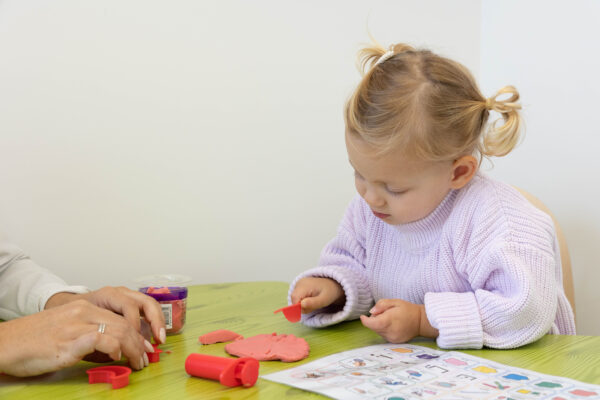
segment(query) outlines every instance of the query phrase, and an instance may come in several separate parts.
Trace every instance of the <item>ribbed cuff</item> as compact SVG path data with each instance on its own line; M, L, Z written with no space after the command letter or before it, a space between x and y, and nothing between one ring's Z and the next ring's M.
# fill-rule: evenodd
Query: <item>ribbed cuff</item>
M346 301L342 310L334 313L327 312L327 308L316 310L311 313L302 315L302 321L305 325L313 327L323 327L331 325L347 320L357 319L361 314L366 314L373 304L372 296L367 283L360 274L348 267L336 266L325 266L311 269L303 273L294 279L290 286L288 294L288 304L291 304L291 295L298 281L303 278L310 277L316 277L329 278L338 282L342 287L345 293Z
M446 292L442 293L427 293L424 300L426 312L430 324L440 332L437 341L438 346L445 349L466 349L470 348L479 349L483 347L483 332L480 314L474 294L470 292L462 293L457 293Z

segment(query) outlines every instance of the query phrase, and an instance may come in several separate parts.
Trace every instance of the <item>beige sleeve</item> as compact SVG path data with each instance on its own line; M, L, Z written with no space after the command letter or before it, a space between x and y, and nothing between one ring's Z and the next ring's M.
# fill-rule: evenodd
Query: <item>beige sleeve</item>
M18 247L4 241L0 241L0 319L7 320L35 313L43 310L47 300L53 295L60 292L83 293L90 291L84 286L69 286L61 279L46 269L39 266L34 262Z

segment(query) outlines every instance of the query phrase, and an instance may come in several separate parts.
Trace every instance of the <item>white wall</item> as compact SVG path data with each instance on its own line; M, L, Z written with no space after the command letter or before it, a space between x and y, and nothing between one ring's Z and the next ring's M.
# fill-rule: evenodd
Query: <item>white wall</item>
M346 205L354 194L352 173L348 166L343 141L342 106L359 76L354 64L359 44L368 41L367 27L380 42L404 41L426 46L461 61L477 73L479 64L480 5L479 0L445 1L240 1L39 1L3 0L0 6L0 231L40 263L73 283L82 283L94 288L104 285L131 284L131 279L149 273L185 273L197 283L255 280L291 280L297 273L315 264L322 246L332 237Z
M600 6L593 0L565 3L466 0L458 1L241 1L33 1L3 0L0 9L0 233L25 249L35 260L70 281L94 287L131 283L132 278L148 273L176 272L190 275L196 283L253 280L289 280L300 271L313 265L323 244L333 235L343 209L355 191L343 144L342 106L359 76L354 66L356 49L368 40L367 29L382 43L402 41L425 46L465 63L479 78L488 96L505 84L515 84L522 94L528 133L523 144L505 160L496 160L492 175L521 186L543 199L562 223L572 252L580 334L600 334L600 320L594 310L599 301L600 256L595 250L600 242L600 213L596 204L600 189L593 180L600 163L596 148L600 140L597 108L600 89L598 45Z
M481 82L484 90L489 96L504 85L514 84L521 93L527 129L524 143L506 159L496 160L493 175L526 189L544 201L554 213L565 233L572 258L576 297L578 334L600 335L600 319L597 308L600 303L600 254L598 250L600 242L600 211L598 204L600 189L597 176L600 171L600 158L597 153L600 142L600 57L598 39L600 35L600 2L593 0L562 2L505 0L501 2L484 1L482 7L481 66Z

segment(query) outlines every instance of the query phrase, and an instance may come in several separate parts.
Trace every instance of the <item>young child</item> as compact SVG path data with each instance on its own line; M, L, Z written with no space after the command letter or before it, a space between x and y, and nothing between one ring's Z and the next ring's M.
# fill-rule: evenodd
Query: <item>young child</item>
M346 145L350 163L355 171L355 183L358 194L348 207L334 239L327 244L320 257L319 266L303 273L292 282L289 293L291 304L301 300L304 324L321 327L360 317L363 324L391 342L406 342L417 336L436 338L441 348L513 348L535 341L546 333L575 334L574 315L562 287L562 275L558 243L551 218L533 206L513 187L493 180L478 172L481 157L503 156L509 153L519 140L520 120L517 89L508 85L488 100L483 97L469 71L458 63L424 50L416 50L404 44L396 44L388 51L379 46L367 47L360 54L365 75L345 107ZM487 124L490 110L500 113L504 124Z

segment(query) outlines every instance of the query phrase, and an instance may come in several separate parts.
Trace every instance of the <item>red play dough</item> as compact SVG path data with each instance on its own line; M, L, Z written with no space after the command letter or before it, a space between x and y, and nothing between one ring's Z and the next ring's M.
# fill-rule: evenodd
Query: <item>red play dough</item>
M298 303L285 307L279 309L273 312L276 313L282 311L285 317L288 321L293 323L297 322L301 320L301 304L299 301Z
M272 334L261 334L241 340L235 341L226 345L225 350L230 354L241 357L252 357L261 361L270 360L280 360L284 362L292 362L301 360L307 357L309 353L309 348L308 344L304 339L296 337L292 334L288 335L284 334L278 335L274 333Z
M177 333L181 331L185 323L186 317L186 299L180 300L175 300L167 302L160 302L163 303L172 303L172 329L168 330L167 329L167 333Z
M161 294L171 293L168 287L157 287L159 288L153 287L149 287L146 293L150 293Z
M222 342L226 342L234 340L240 340L244 337L232 331L226 330L217 330L205 334L199 337L200 343L205 345L217 343Z

